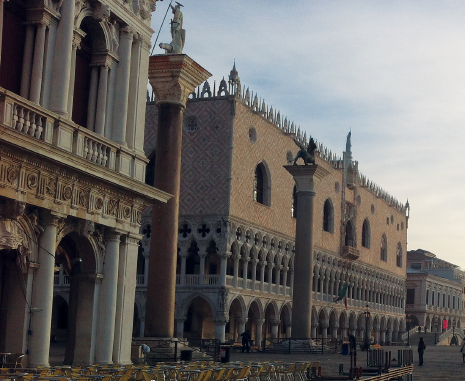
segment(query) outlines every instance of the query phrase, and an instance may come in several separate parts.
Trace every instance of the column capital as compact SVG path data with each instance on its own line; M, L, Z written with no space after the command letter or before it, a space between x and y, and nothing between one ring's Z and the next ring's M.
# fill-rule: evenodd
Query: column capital
M134 29L129 26L127 26L125 27L120 29L120 38L130 39L132 41L135 35L137 39L137 34Z
M45 211L45 212L41 214L41 224L43 227L48 226L57 226L64 220L65 216L53 214L47 211Z
M296 192L315 192L314 187L314 178L315 178L320 180L330 173L321 166L317 165L288 165L283 167L293 176L296 183Z
M222 314L219 314L214 317L213 322L216 324L222 325L226 325L228 323L229 319L230 318Z
M263 325L265 323L265 319L255 319L255 323L258 325Z
M150 57L149 66L149 81L155 93L156 104L169 103L179 105L184 108L189 94L193 92L195 88L211 76L211 74L188 56L184 54L165 54Z
M105 233L105 238L106 242L120 242L121 233L115 230L111 229L112 230L107 230Z
M279 320L271 320L270 322L271 326L276 326L280 324L282 322Z

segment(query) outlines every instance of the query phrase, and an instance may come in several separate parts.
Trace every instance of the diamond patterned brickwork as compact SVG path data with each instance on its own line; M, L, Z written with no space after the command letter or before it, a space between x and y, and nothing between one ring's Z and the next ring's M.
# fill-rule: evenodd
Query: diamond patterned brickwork
M229 205L229 172L231 157L230 131L232 124L231 118L232 102L227 99L221 100L197 100L188 102L184 115L182 155L180 215L227 214ZM149 105L147 112L148 117L146 125L146 141L145 150L147 154L154 152L156 145L156 129L158 114L155 105ZM195 122L191 122L194 116ZM196 126L195 130L192 126Z
M283 167L287 162L288 150L295 156L298 150L291 137L287 136L240 101L234 103L231 99L210 99L189 100L184 117L182 174L181 179L181 204L180 215L189 215L200 221L208 215L230 215L230 219L247 221L250 225L260 227L264 230L277 232L281 235L293 237L295 233L295 220L291 215L293 180L291 176ZM316 184L316 194L314 202L314 248L338 255L345 231L342 223L344 211L343 193L348 202L356 206L356 239L360 257L356 262L361 262L405 277L407 241L406 217L396 209L390 206L382 199L360 186L343 191L343 173L318 156L315 161L330 173ZM271 207L253 201L253 180L256 164L265 161L271 175ZM158 115L156 106L148 104L145 151L147 155L152 153L156 144L156 124ZM334 212L334 233L323 232L323 206L328 197L332 201ZM369 218L371 234L370 249L362 247L362 225L365 218ZM380 261L380 243L383 233L388 237L388 262ZM396 252L398 241L403 247L403 268L396 267ZM248 133L251 127L255 128L256 142L252 143ZM390 222L393 215L394 223Z
M294 157L299 150L292 139L285 135L272 124L251 111L249 107L245 106L241 101L236 104L236 116L234 122L234 128L231 197L231 214L242 219L246 219L254 223L290 236L295 236L295 219L291 216L292 200L292 195L294 184L293 178L283 167L287 162L286 153L290 150ZM264 160L271 176L271 203L270 207L261 204L253 200L253 183L256 166ZM257 138L254 144L249 137L249 131L251 127L255 128Z

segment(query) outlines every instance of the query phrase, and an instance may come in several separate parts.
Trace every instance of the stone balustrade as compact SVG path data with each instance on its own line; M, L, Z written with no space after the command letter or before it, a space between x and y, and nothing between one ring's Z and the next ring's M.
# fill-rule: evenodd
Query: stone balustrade
M129 149L111 141L100 135L74 123L70 120L62 117L39 106L7 90L0 88L0 125L8 127L20 134L28 137L33 142L39 141L44 144L69 152L99 167L103 167L142 182L145 181L145 168L148 161L145 157L136 154Z

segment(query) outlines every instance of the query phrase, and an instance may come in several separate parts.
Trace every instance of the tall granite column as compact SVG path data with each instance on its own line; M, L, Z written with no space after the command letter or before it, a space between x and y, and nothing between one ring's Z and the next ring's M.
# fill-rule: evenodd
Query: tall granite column
M212 75L185 54L167 54L150 57L149 70L149 81L155 93L156 104L159 108L156 156L155 183L156 187L174 196L165 204L158 203L153 206L150 264L147 292L150 296L147 301L145 330L146 336L171 338L174 333L174 319L176 276L178 226L181 166L182 128L183 114L188 96L199 85Z
M295 165L284 167L293 177L296 183L297 205L297 212L295 246L294 277L293 298L292 329L292 338L311 338L311 326L312 296L313 260L313 200L316 193L315 188L315 179L321 179L330 172L317 165Z

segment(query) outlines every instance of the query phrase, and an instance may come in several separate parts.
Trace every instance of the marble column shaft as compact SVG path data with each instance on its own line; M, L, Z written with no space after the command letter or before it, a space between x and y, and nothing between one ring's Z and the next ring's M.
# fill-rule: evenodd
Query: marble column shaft
M64 0L60 9L61 17L57 30L56 46L53 67L52 90L50 104L50 110L61 115L67 115L68 109L68 95L70 80L72 46L74 27L74 16L75 2L70 0Z
M98 75L99 75L97 66L92 66L91 69L90 79L89 94L88 106L87 121L87 129L94 131L95 124L96 106L97 102L98 80Z
M313 302L312 295L313 267L313 200L316 193L314 183L315 179L324 177L328 172L316 165L285 166L285 168L293 177L296 183L297 203L297 213L295 247L294 277L292 327L292 336L295 338L311 338L311 314Z
M33 61L31 82L30 95L30 100L35 103L39 105L40 98L43 75L44 56L45 50L46 24L41 22L37 24L37 28L36 35Z
M174 333L174 317L176 282L176 271L179 215L182 133L183 113L188 96L196 87L210 76L208 72L186 55L178 54L174 55L162 55L150 57L149 74L149 79L156 96L159 113L157 139L157 156L155 172L155 186L173 196L166 204L158 203L153 206L152 223L151 250L150 254L151 260L156 266L151 267L147 290L151 298L147 300L146 321L146 336L162 337L171 338ZM117 130L120 138L124 139L126 135Z
M31 308L33 308L30 330L32 332L29 339L29 350L28 367L49 366L49 357L52 313L55 261L56 240L57 228L59 218L52 215L45 215L42 221L42 226L44 230L39 238L39 267L34 276L34 283Z
M95 132L100 135L104 137L105 129L105 121L107 101L108 85L108 79L109 67L106 65L101 65L100 68L100 72L99 79L97 100L95 122Z
M29 94L31 77L32 65L33 54L34 44L34 27L32 24L28 24L26 28L26 32L24 49L23 60L22 72L20 92L21 97L29 99Z
M55 47L57 34L57 22L53 20L49 26L47 41L46 54L44 66L44 76L42 86L41 105L45 108L49 108L50 106L51 87L53 72L53 63L55 51Z
M105 261L103 271L103 277L100 288L97 330L96 356L95 361L100 364L112 364L112 358L114 339L117 292L120 234L114 231L109 231L106 236L106 240Z
M117 90L115 94L114 103L113 127L112 134L112 140L122 145L126 145L126 129L128 110L129 83L130 77L132 44L133 40L133 32L128 28L124 28L120 34L120 43L118 53L120 60L117 67L116 88ZM158 160L158 152L157 154L157 162Z

